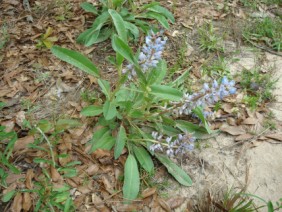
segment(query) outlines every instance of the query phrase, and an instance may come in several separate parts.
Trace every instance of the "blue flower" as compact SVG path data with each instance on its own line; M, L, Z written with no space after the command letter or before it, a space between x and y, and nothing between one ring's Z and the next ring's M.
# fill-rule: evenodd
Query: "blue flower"
M141 71L144 73L148 70L157 66L158 62L160 61L162 57L162 53L164 49L167 39L166 37L163 37L163 32L154 33L153 31L150 31L148 35L146 36L145 40L145 44L144 44L138 57L138 62L141 68ZM136 70L135 72L134 67L132 64L128 64L122 71L123 74L128 73L128 78L131 79L135 77L136 75Z
M174 112L178 115L186 114L187 115L191 113L194 108L201 106L204 110L204 116L207 117L211 115L212 115L211 111L207 110L208 107L223 99L227 96L232 95L236 93L235 82L234 80L229 81L227 77L225 75L222 80L220 86L216 80L215 79L211 85L207 84L209 83L204 83L202 89L198 92L191 94L188 93L184 94L183 99L182 98L183 105L174 110ZM179 102L172 102L172 104L179 104Z

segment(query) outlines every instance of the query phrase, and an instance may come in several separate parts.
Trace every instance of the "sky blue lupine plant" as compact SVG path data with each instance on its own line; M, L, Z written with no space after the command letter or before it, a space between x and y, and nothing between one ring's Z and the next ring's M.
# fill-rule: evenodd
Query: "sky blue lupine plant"
M138 58L138 62L140 66L143 73L144 73L151 68L152 68L156 67L158 63L161 59L162 57L162 53L167 40L167 37L163 37L163 33L162 31L157 33L155 33L151 30L145 39L145 43L142 48ZM128 72L128 78L131 79L135 77L136 76L136 72L134 69L134 65L130 64L128 64L122 71L124 74Z
M183 154L194 149L194 143L196 139L192 135L187 133L183 135L181 134L177 135L176 138L174 138L170 136L165 137L165 136L157 132L153 131L152 136L156 143L153 144L149 147L150 151L155 152L155 151L164 152L169 156L171 157L179 154Z
M187 115L192 113L192 110L199 106L203 108L204 110L204 114L206 117L210 115L211 115L211 113L208 109L208 107L228 96L236 93L235 82L234 80L229 81L227 77L225 75L222 80L220 86L215 79L212 84L211 86L207 83L204 84L202 89L198 92L191 94L186 93L183 97L181 106L174 109L175 114L180 115L184 114ZM179 105L179 102L172 102L172 104L177 105Z

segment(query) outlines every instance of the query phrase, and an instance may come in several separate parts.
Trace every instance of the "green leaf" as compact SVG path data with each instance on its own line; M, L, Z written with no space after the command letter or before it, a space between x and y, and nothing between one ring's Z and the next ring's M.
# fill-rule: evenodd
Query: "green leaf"
M91 27L93 28L90 28L86 30L78 36L77 41L79 43L83 44L88 47L95 43L98 43L97 40L99 36L100 33L100 29L98 29Z
M93 13L93 14L97 15L98 13L97 9L93 4L86 2L84 2L80 4L80 7L86 11L87 12Z
M155 95L157 97L168 100L174 101L178 101L182 99L183 95L183 93L177 89L173 88L169 86L161 85L154 85L150 86L151 90L151 94Z
M120 129L118 133L117 138L115 145L114 154L115 159L118 159L121 154L123 149L125 145L126 140L127 138L125 129L121 124Z
M102 106L98 106L93 105L83 108L81 112L80 113L81 115L86 116L95 116L100 115L103 111L103 110Z
M267 204L268 212L273 212L274 210L274 209L273 205L271 201L270 200Z
M146 18L155 19L159 21L159 22L164 28L169 29L169 24L165 17L161 14L153 12L147 12L145 15Z
M114 50L120 54L125 58L131 63L137 65L137 61L136 58L135 58L131 48L121 39L116 35L113 35L112 40L112 46Z
M180 129L181 131L191 133L192 133L194 138L195 136L198 139L206 139L208 135L207 129L201 126L197 125L196 125L190 122L182 120L176 120L176 127ZM218 131L214 131L216 130L210 132L214 134L214 137Z
M127 31L125 27L125 24L122 18L118 13L117 11L110 9L108 11L112 19L115 26L115 28L120 38L126 43L127 43Z
M75 51L59 47L60 46L53 46L51 49L51 51L55 56L64 61L78 68L87 73L96 77L99 77L99 72L97 68L88 58L81 54Z
M92 25L92 27L79 35L78 39L77 37L77 42L80 43L85 44L83 45L89 46L92 44L96 43L97 41L100 30L106 23L109 20L110 16L108 12L109 11L106 11L104 12L96 18Z
M78 120L74 119L59 119L56 124L55 129L59 131L68 129L78 127L82 125Z
M111 136L110 132L112 132L107 128L102 128L94 132L94 133L92 138L90 142L92 145L90 152L93 152L97 150L98 149L100 149L111 150L115 143L115 139Z
M138 161L143 168L149 173L153 173L154 169L154 165L152 159L150 155L146 149L141 146L138 146L134 145L133 147L133 151Z
M106 120L110 120L116 116L117 114L116 106L115 105L112 101L106 100L106 101L103 106L103 114Z
M139 37L139 30L137 26L129 22L125 21L124 20L125 28L131 32L134 37L134 38L136 41Z
M41 130L45 133L51 130L52 126L50 122L47 120L40 120L37 125Z
M190 186L192 185L192 181L190 177L179 167L172 161L166 156L164 155L159 154L155 154L155 155L160 162L165 166L170 174L181 184L185 186Z
M195 113L202 122L203 123L208 134L211 134L212 132L207 121L204 116L203 111L204 110L200 107L197 107L191 111L193 111L193 113Z
M157 64L157 67L151 71L149 77L148 76L149 82L147 83L152 84L158 84L162 83L166 75L167 71L167 65L166 61L162 60Z
M110 39L110 37L113 32L114 31L110 28L105 28L101 29L99 34L96 40L93 44L99 43L104 41L108 39L109 37Z
M188 78L191 68L190 68L183 73L176 79L170 84L174 86L177 87L185 82L186 79Z
M124 178L123 193L123 197L128 200L133 200L138 196L140 183L139 173L137 163L133 155L129 155L126 161L125 165Z
M73 201L71 197L68 197L64 204L64 211L62 212L66 212L73 211L71 209L73 205Z
M11 200L15 195L16 194L16 190L11 190L13 191L10 191L3 195L2 200L2 202L7 202Z
M126 2L128 0L112 0L113 4L115 8L122 6L122 4Z
M100 87L102 90L102 91L105 95L107 99L110 99L110 88L111 90L110 86L110 83L108 81L100 79L98 79L98 83Z
M159 13L163 15L167 18L173 23L175 22L175 20L173 14L165 8L161 6L157 5L151 7L149 7L148 10L151 11Z

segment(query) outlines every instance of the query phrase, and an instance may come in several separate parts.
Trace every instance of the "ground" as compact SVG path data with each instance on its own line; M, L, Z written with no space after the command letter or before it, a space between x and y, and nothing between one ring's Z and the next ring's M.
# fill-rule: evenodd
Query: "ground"
M173 158L193 180L193 185L189 187L180 186L165 170L162 166L155 161L158 169L155 175L150 177L142 171L142 194L138 200L130 205L122 205L122 174L126 156L126 150L118 160L114 160L112 151L99 150L91 154L87 153L90 147L86 145L95 130L94 123L98 120L86 118L80 115L80 111L99 95L96 79L59 60L52 55L43 37L49 29L51 40L57 45L76 50L88 56L98 67L104 77L114 83L117 75L114 68L104 59L109 55L114 55L110 41L89 47L85 47L76 43L76 37L92 23L94 16L84 12L79 5L83 0L61 0L31 1L3 0L0 5L0 80L0 102L6 102L0 114L0 121L7 131L14 130L19 138L13 151L12 161L23 172L15 174L10 171L6 178L7 184L0 184L2 196L15 189L32 189L34 183L41 182L40 188L48 188L42 196L35 193L19 193L9 202L0 204L1 211L33 211L35 201L40 197L47 198L48 189L52 190L47 181L53 182L51 186L60 187L66 183L70 188L71 194L78 211L131 211L135 210L150 211L212 211L213 202L221 202L223 194L230 189L258 196L267 201L278 201L282 196L282 131L282 98L281 94L282 84L282 53L264 37L259 39L244 38L243 34L255 17L281 18L281 1L226 1L222 0L212 1L159 1L174 14L176 21L165 34L168 38L168 44L164 54L170 68L169 78L174 79L189 68L191 74L186 86L190 89L198 89L202 82L220 78L226 74L236 80L237 96L223 101L210 123L213 130L221 129L220 133L205 136L198 141L199 145L194 151L180 158ZM39 148L28 148L28 144L44 139L44 133L30 132L25 120L32 125L40 125L40 120L50 120L57 128L67 125L64 120L79 119L82 126L66 130L64 134L57 135L47 134L58 143L54 155L71 155L58 157L59 164L63 166L73 161L81 162L70 167L77 171L75 176L67 178L43 161L35 163L34 159L47 158L45 152ZM261 100L262 96L268 88L267 81L251 81L249 94L241 83L246 77L243 72L254 73L256 70L260 76L271 75L271 81L277 81L274 89L270 89L274 97L268 96ZM50 175L48 180L43 183L36 174L41 173L47 171ZM259 206L265 204L254 197L255 204ZM67 123L76 127L77 122ZM249 96L256 97L255 102ZM39 147L48 148L48 144ZM95 4L98 1L87 1ZM140 5L146 1L139 1ZM220 209L213 208L214 212Z

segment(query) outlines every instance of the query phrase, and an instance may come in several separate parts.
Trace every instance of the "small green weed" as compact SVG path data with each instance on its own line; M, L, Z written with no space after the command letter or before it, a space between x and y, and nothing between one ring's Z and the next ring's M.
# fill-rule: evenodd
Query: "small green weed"
M39 48L44 48L42 47L51 48L53 46L54 42L55 42L59 39L55 36L51 36L52 32L53 34L53 29L50 27L48 27L48 28L44 34L42 34L40 39L38 40L37 41L36 47Z
M98 98L98 94L95 92L91 92L87 90L83 91L80 93L80 95L82 100L91 104L95 102Z
M205 74L215 79L222 78L224 76L229 76L230 74L230 69L229 71L227 63L223 57L219 57L219 58L211 63L205 64L204 64L202 68L203 72L203 74Z
M71 19L74 15L74 13L72 11L72 7L73 7L70 3L65 0L55 0L55 7L58 9L57 16L54 18L59 21L64 21L68 19Z
M240 0L241 4L242 3L244 7L248 7L253 9L257 9L260 4L271 5L278 4L278 5L282 4L282 1L280 0Z
M266 115L264 120L263 125L265 128L269 128L271 130L275 130L276 128L276 122L274 121L275 119L275 117L272 111L269 111Z
M9 41L9 37L8 28L6 24L2 24L4 25L0 26L0 50L4 48L5 44Z
M242 87L242 88L246 89L247 95L244 100L252 109L256 109L259 104L266 103L274 100L275 98L272 93L272 92L275 87L277 80L273 80L272 74L270 73L262 73L258 70L254 69L256 70L243 70L240 83Z
M260 19L256 19L253 21L244 29L243 36L247 41L255 42L260 43L258 42L263 42L263 43L277 51L282 51L282 29L281 24L282 26L282 20L279 18L275 18L265 17L267 18Z
M222 52L224 51L223 42L222 38L221 38L215 33L215 29L212 23L207 23L202 26L202 27L198 29L199 36L200 48L201 50L205 50L209 52L212 52L217 51Z

